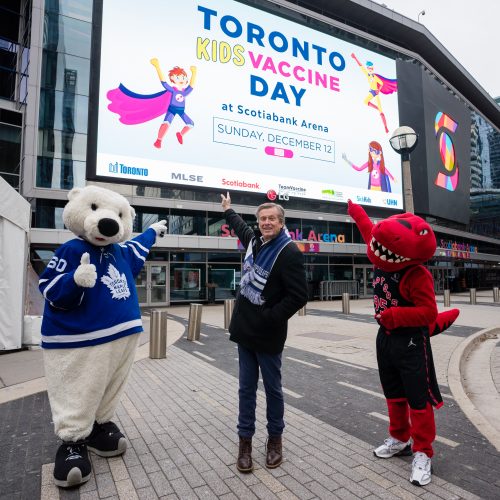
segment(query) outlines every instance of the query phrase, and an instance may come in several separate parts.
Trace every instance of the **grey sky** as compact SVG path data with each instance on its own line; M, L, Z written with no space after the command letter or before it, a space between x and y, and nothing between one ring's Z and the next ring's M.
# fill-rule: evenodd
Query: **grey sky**
M401 0L378 0L377 3L384 4L389 8L416 21L420 12L425 9L425 15L420 15L420 21L448 50L492 97L500 96L500 65L495 56L500 46L500 0L419 0L415 1Z

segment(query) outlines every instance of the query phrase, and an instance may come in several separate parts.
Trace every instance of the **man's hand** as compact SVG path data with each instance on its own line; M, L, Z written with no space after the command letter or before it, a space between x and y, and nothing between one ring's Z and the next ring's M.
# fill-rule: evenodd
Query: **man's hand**
M222 193L221 196L221 203L223 211L225 211L231 208L231 200L229 192L227 192L225 197Z

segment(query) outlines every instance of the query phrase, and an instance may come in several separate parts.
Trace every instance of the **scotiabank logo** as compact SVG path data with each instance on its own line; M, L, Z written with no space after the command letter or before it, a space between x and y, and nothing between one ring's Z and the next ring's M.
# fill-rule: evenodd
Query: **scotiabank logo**
M233 179L229 179L223 178L222 181L222 185L225 186L241 187L245 188L256 189L260 190L260 184L256 182L252 183L245 181Z

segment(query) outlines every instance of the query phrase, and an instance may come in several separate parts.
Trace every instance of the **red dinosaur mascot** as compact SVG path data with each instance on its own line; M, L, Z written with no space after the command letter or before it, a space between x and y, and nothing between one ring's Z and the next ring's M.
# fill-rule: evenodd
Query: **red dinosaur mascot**
M450 326L460 313L456 308L438 315L432 274L421 264L433 257L436 247L436 238L429 224L421 218L411 213L396 214L373 225L362 207L348 200L348 212L357 225L367 246L367 255L374 268L374 299L375 317L380 326L376 340L377 358L380 378L388 408L389 418L389 437L373 452L379 459L415 453L410 481L421 487L431 482L431 458L433 454L432 444L436 435L433 407L439 408L443 404L436 377L429 336L438 334Z

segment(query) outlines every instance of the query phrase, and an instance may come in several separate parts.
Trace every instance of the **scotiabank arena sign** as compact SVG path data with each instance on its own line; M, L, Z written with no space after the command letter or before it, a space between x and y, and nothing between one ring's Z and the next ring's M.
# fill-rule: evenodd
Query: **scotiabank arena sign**
M304 238L304 233L298 229L292 230L289 229L289 232L292 239L296 241L312 241L317 242L340 243L346 243L344 234L327 233L315 232L314 230L310 230L308 234ZM221 227L221 237L237 237L234 231L230 229L228 224L223 224Z

